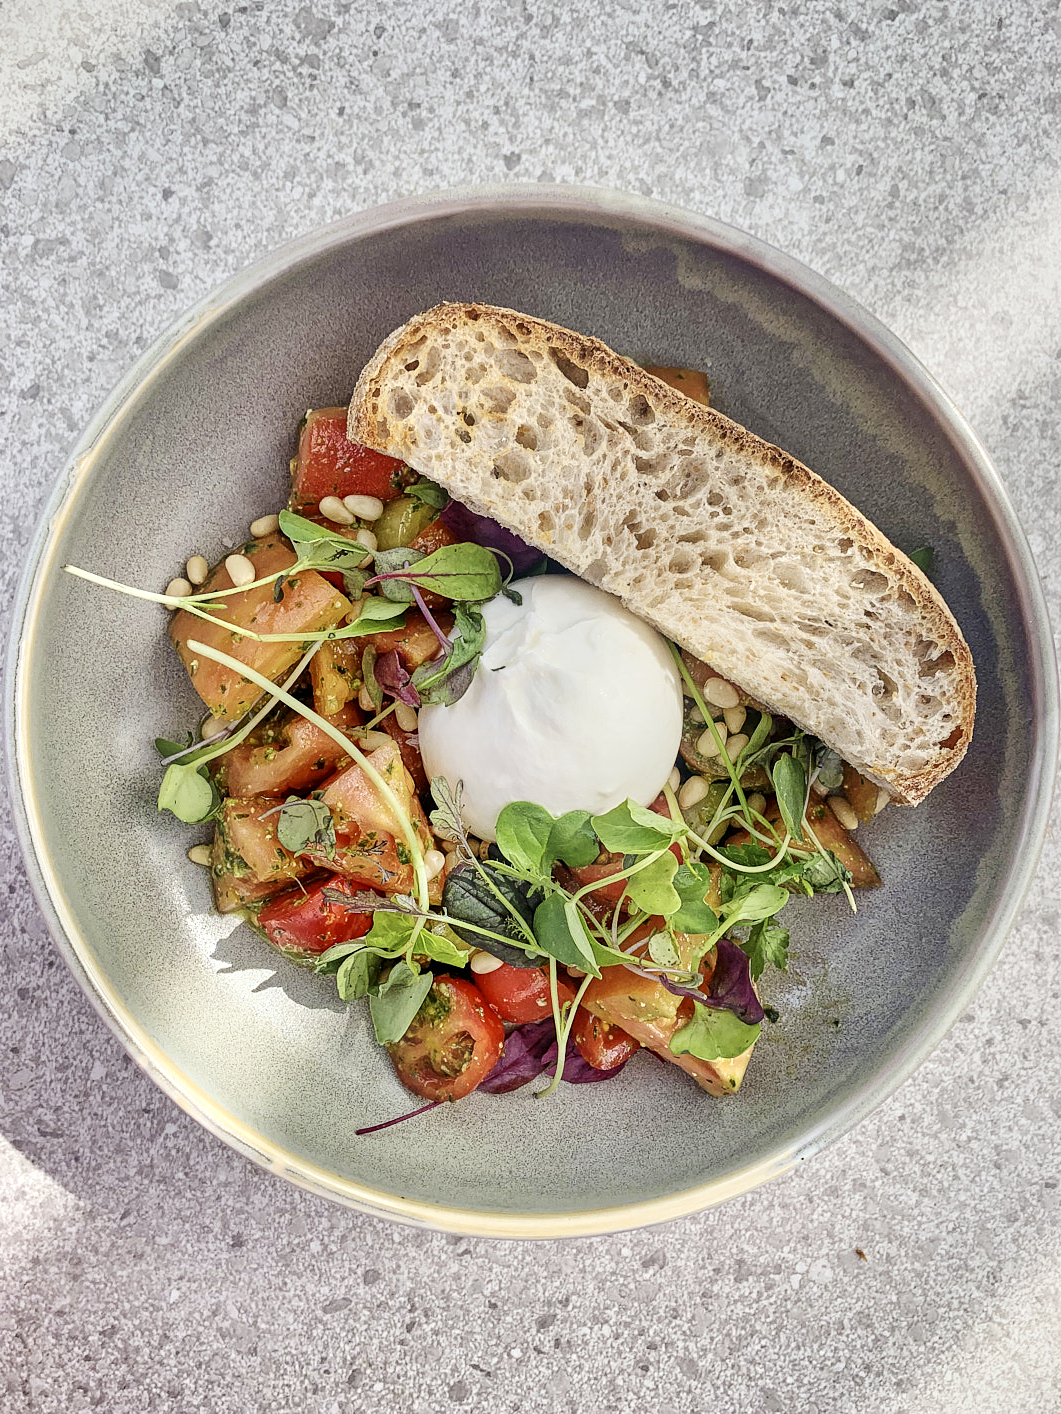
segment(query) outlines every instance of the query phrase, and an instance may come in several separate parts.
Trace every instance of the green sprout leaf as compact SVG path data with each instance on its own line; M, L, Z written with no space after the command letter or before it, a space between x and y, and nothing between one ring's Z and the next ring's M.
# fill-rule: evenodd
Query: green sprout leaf
M460 699L471 685L485 639L485 621L477 608L458 604L455 610L455 621L451 646L438 657L420 665L412 674L412 683L423 705L437 705L450 706Z
M533 924L534 937L543 952L565 965L577 967L599 977L600 973L585 924L573 901L556 892L543 900L535 910Z
M712 887L711 873L708 866L697 862L681 864L675 874L672 883L680 899L680 908L667 919L671 927L678 931L695 934L712 932L719 926L719 918L704 900Z
M657 966L673 969L679 968L682 963L672 937L668 932L662 931L652 935L648 942L648 952L652 960Z
M426 478L421 477L415 484L406 488L404 494L434 507L440 510L445 508L449 499L449 494L444 488Z
M688 832L684 821L672 821L628 799L605 814L592 817L590 822L606 849L617 853L638 855L655 852L664 844L668 844Z
M403 959L392 968L386 980L378 985L377 991L369 994L369 1006L377 1041L382 1045L390 1045L400 1040L405 1034L431 989L434 979L431 971L415 972Z
M497 818L495 836L498 847L508 860L517 868L536 875L543 872L550 839L556 820L544 807L524 800L505 805Z
M771 774L779 808L786 828L793 839L802 839L802 822L806 798L807 778L803 764L793 755L786 753L778 757L772 768Z
M666 849L650 862L630 875L626 882L626 897L637 907L649 914L656 914L668 917L676 913L681 905L681 898L671 883L680 863L670 850Z
M708 1008L699 1003L694 1003L694 1016L673 1035L670 1044L670 1051L676 1055L690 1054L704 1061L734 1058L744 1053L759 1038L761 1023L750 1026L741 1021L731 1010Z
M494 597L502 586L502 575L496 556L485 548L468 541L444 546L428 555L407 548L375 553L376 576L388 576L379 580L381 592L388 597L398 597L396 591L399 587L412 599L411 586L415 585L419 590L434 592L454 601L483 602Z
M766 919L758 923L751 929L747 941L741 945L749 959L750 970L753 981L758 980L767 965L771 965L783 971L787 968L789 941L789 930Z
M329 806L319 799L303 799L291 796L281 808L277 825L277 838L284 848L296 854L312 847L324 849L330 858L334 852L336 840L333 816Z
M357 950L352 952L339 962L336 971L336 985L338 994L341 1000L348 1002L365 997L377 983L382 965L379 955L371 950L361 947Z
M909 553L908 557L923 574L930 575L935 556L935 548L926 545L915 549Z
M556 819L550 832L546 854L549 869L558 860L572 868L581 868L593 863L600 852L599 842L592 825L589 811L572 810Z
M198 766L193 763L174 762L166 769L161 783L156 807L160 811L168 810L183 822L189 824L200 823L211 817L220 802L220 798L205 766Z

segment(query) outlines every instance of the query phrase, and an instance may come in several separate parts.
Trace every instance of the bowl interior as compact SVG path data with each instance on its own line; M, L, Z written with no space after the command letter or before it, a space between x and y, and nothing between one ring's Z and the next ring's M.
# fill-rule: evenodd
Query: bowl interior
M1040 652L1023 572L1001 526L997 504L943 415L863 336L753 254L636 214L523 205L431 211L419 218L337 233L201 318L125 400L82 463L42 558L21 661L20 771L37 856L82 968L121 1028L136 1031L166 1086L235 1143L327 1191L409 1217L421 1203L444 1225L461 1209L485 1232L506 1215L526 1214L527 1231L556 1214L581 1214L597 1228L661 1217L663 1208L628 1209L674 1194L679 1209L707 1201L833 1136L883 1095L951 1019L968 980L981 970L1029 827L1028 779L1040 773L1045 725L1035 720ZM935 546L935 578L971 642L981 690L975 739L963 767L917 811L888 811L861 835L886 880L852 917L842 899L788 906L794 957L789 975L769 977L765 993L783 1018L762 1040L738 1099L713 1101L677 1072L639 1056L615 1082L536 1102L527 1089L505 1097L476 1096L364 1139L353 1129L403 1112L412 1103L370 1037L366 1012L337 1003L332 983L292 968L245 929L213 915L206 874L185 860L190 832L154 810L157 770L151 739L195 726L199 705L166 641L164 612L59 574L67 560L126 582L161 588L193 550L216 559L256 516L281 506L299 419L307 407L346 402L362 364L393 326L445 297L509 305L594 334L637 359L707 368L718 408L807 461L904 548Z

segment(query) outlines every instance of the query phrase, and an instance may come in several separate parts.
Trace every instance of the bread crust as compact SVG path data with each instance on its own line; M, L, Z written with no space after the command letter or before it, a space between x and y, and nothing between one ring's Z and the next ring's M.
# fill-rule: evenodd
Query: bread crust
M887 576L891 588L903 599L910 623L910 644L926 637L953 658L953 670L946 671L947 707L954 725L950 737L939 744L935 758L915 771L895 771L872 759L851 763L889 790L899 803L917 804L960 763L969 745L975 716L976 682L971 652L943 598L916 566L834 488L790 455L711 408L696 403L596 339L516 311L473 303L445 303L418 315L388 336L361 374L350 404L348 430L350 438L402 459L417 468L421 448L408 423L386 414L386 395L409 378L405 366L414 345L421 353L434 341L463 331L489 330L495 340L516 340L519 350L555 360L558 354L605 383L620 384L626 395L641 394L654 415L705 449L724 449L783 481L830 521L837 534L854 543L865 566ZM550 536L527 535L527 526L504 511L516 509L510 490L474 506L580 573ZM624 596L627 607L699 657L707 656L693 635L660 621L648 607ZM747 692L770 704L771 694L748 676L728 673ZM779 710L818 736L813 720L800 721L786 705ZM428 474L445 485L447 476L433 463ZM459 443L450 454L460 456Z

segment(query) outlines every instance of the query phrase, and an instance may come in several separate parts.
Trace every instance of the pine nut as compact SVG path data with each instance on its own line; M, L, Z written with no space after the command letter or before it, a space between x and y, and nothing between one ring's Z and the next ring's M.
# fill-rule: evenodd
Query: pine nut
M318 509L320 514L334 523L346 526L353 524L355 517L337 496L330 495L325 497L319 502Z
M172 579L166 587L165 594L170 597L181 598L191 594L192 590L192 585L184 578L179 576Z
M706 797L709 791L709 786L702 776L694 775L684 783L678 793L677 797L680 808L684 810L694 806Z
M436 849L428 849L424 855L424 862L425 870L428 881L432 880L445 868L446 860L444 853Z
M457 841L447 838L442 841L442 846L443 852L450 856L457 853L458 849L458 845Z
M749 744L749 737L743 733L739 733L728 737L726 745L727 753L731 762L735 762L743 749Z
M278 530L279 526L279 518L277 514L267 514L253 521L249 527L252 537L258 538L266 536Z
M374 551L377 549L378 543L376 535L370 530L362 528L358 530L355 538L358 543L364 546L367 550Z
M679 790L681 783L681 775L676 765L670 772L667 783L668 787L675 793Z
M489 860L490 856L489 852L493 842L485 839L479 843L478 849L478 853L481 860L485 861Z
M702 695L705 701L722 709L735 707L739 705L739 694L736 688L729 682L719 677L715 677L707 680L702 690Z
M212 852L210 846L203 844L199 844L190 848L187 852L188 859L194 864L205 867L209 867L212 859Z
M343 504L356 518L367 521L375 521L383 514L384 504L379 498L373 496L353 494L343 497Z
M694 705L691 709L688 715L690 721L697 724L706 723L706 719L698 706Z
M194 555L188 559L186 566L186 577L193 586L199 586L203 584L209 575L209 566L207 560L201 555Z
M696 744L696 750L702 756L709 759L720 755L720 748L715 736L716 731L724 749L728 733L724 723L719 723L713 728L709 728L702 733Z
M370 730L358 734L358 743L365 752L372 752L389 744L394 740L385 731Z
M737 733L741 732L745 724L747 713L743 705L724 709L723 716L729 733Z
M201 723L199 731L200 739L207 740L221 730L224 724L216 718L211 715L207 715Z
M876 802L874 808L874 815L879 814L891 800L889 792L882 787L879 787Z
M361 710L368 713L372 713L375 709L375 705L367 686L363 686L358 693L358 704Z
M395 720L402 731L410 733L416 731L418 724L418 718L416 710L411 706L402 702L398 702L395 708Z
M829 797L827 803L833 814L844 829L850 832L857 829L859 822L857 814L845 797L838 795Z
M472 954L470 966L472 972L478 975L488 974L499 969L503 964L501 960L482 950L478 950Z
M761 814L765 811L766 805L766 798L761 792L754 792L746 797L748 807L750 811Z
M255 569L251 560L243 554L237 553L228 556L225 561L225 568L234 586L238 588L251 583L256 577Z

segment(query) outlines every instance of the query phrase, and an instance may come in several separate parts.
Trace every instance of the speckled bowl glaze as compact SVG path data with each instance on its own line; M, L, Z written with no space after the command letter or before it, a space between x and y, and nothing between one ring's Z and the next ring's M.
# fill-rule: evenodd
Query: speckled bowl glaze
M1021 530L982 449L931 378L892 336L823 279L763 244L715 222L625 195L569 188L505 187L397 203L320 230L251 267L194 310L138 361L87 431L64 472L35 545L17 613L8 698L13 766L25 853L41 905L70 967L135 1060L187 1111L246 1156L317 1192L401 1221L494 1236L557 1236L629 1228L697 1210L782 1173L852 1126L908 1077L958 1017L991 965L1032 872L1044 828L1057 736L1056 678L1039 589ZM332 983L288 966L247 930L212 914L207 874L186 861L189 831L154 810L158 775L151 738L184 730L199 719L199 705L165 638L162 611L61 575L68 560L123 581L162 587L193 548L215 557L258 515L281 505L298 422L307 406L345 402L363 363L386 333L414 313L445 298L503 303L596 335L639 360L707 367L719 408L808 462L903 546L935 545L937 579L974 651L981 687L976 735L965 764L916 811L888 811L864 833L886 882L852 917L842 899L790 906L795 961L766 987L783 1020L762 1039L739 1098L711 1100L677 1071L640 1057L614 1082L536 1102L528 1089L504 1097L476 1096L367 1138L353 1129L402 1112L411 1102L370 1037L364 1012L338 1004Z

